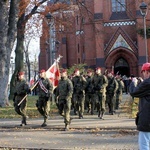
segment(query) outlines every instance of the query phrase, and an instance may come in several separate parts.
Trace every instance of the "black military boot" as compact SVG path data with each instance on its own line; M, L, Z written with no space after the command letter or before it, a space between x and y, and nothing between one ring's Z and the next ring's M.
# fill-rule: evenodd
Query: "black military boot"
M40 126L42 127L46 127L47 125L47 118L44 118L44 121L42 125Z
M104 115L104 111L101 111L99 118L104 120L103 115Z
M27 117L23 117L22 120L21 124L20 125L20 126L24 126L27 125L26 118Z
M83 119L83 113L82 115L79 111L79 119Z
M69 131L69 124L65 124L65 131Z

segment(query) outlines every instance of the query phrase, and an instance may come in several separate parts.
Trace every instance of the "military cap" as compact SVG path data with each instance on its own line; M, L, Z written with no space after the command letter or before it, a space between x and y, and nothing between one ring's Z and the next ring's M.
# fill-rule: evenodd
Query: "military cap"
M61 73L67 73L67 69L63 69L62 68Z
M74 71L74 73L78 71L80 71L77 67Z
M88 69L87 72L88 73L92 73L92 70Z
M24 73L25 72L21 71L17 74L20 76L20 75L24 75Z
M102 68L98 67L94 70L102 70L100 69Z
M38 72L40 73L47 72L43 69Z

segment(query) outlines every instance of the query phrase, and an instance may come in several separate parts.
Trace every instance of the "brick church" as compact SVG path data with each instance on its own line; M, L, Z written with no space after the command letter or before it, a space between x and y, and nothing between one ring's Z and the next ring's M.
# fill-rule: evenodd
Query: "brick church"
M149 39L146 39L137 32L141 29L142 31L144 27L143 17L141 14L139 6L140 6L142 1L132 0L78 0L81 2L77 4L74 0L73 5L75 9L74 10L66 11L65 14L70 17L72 25L67 27L63 25L55 25L55 20L53 19L49 24L43 21L43 33L40 42L39 69L48 69L53 62L53 60L57 58L58 55L63 55L59 63L60 67L68 68L75 64L85 63L88 69L89 68L101 67L103 72L106 68L108 70L112 70L116 73L123 75L129 76L132 74L136 76L141 76L140 71L142 64L149 60L149 47L150 43ZM147 29L150 25L150 13L148 12L145 19ZM57 13L57 17L61 17Z

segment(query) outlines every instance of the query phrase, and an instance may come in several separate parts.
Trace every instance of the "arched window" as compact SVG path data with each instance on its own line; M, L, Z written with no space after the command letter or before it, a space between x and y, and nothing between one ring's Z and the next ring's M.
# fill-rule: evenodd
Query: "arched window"
M111 0L112 4L112 12L121 12L126 11L126 0Z

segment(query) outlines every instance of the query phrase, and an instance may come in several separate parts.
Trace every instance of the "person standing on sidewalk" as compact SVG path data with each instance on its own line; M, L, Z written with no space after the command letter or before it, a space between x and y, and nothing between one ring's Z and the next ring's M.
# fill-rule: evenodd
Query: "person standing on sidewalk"
M15 111L20 115L22 116L22 121L20 125L21 126L27 125L26 119L27 119L26 111L27 103L27 99L26 97L18 107L18 105L20 102L26 95L27 94L31 92L29 88L29 85L27 83L24 78L24 72L19 72L17 76L17 81L14 94L14 98L13 99Z
M138 111L136 119L137 130L139 130L139 137L138 141L139 147L140 150L150 150L150 63L144 63L142 67L141 71L143 75L144 81L139 84L137 78L133 78L129 88L130 95L133 97L137 97L139 98L139 102Z
M44 118L44 121L42 125L40 126L43 127L47 126L47 122L50 109L50 100L52 97L53 88L53 84L51 82L46 76L46 71L43 69L39 71L40 75L39 73L40 78L37 87L38 85L38 93L39 99L37 101L36 105L39 112Z
M69 126L71 122L70 116L71 104L71 100L73 92L73 86L71 81L68 77L67 74L67 70L65 69L64 68L61 72L61 78L58 83L58 85L56 91L56 98L58 98L58 106L60 115L62 115L63 114L65 126L65 131L68 131L69 130Z

